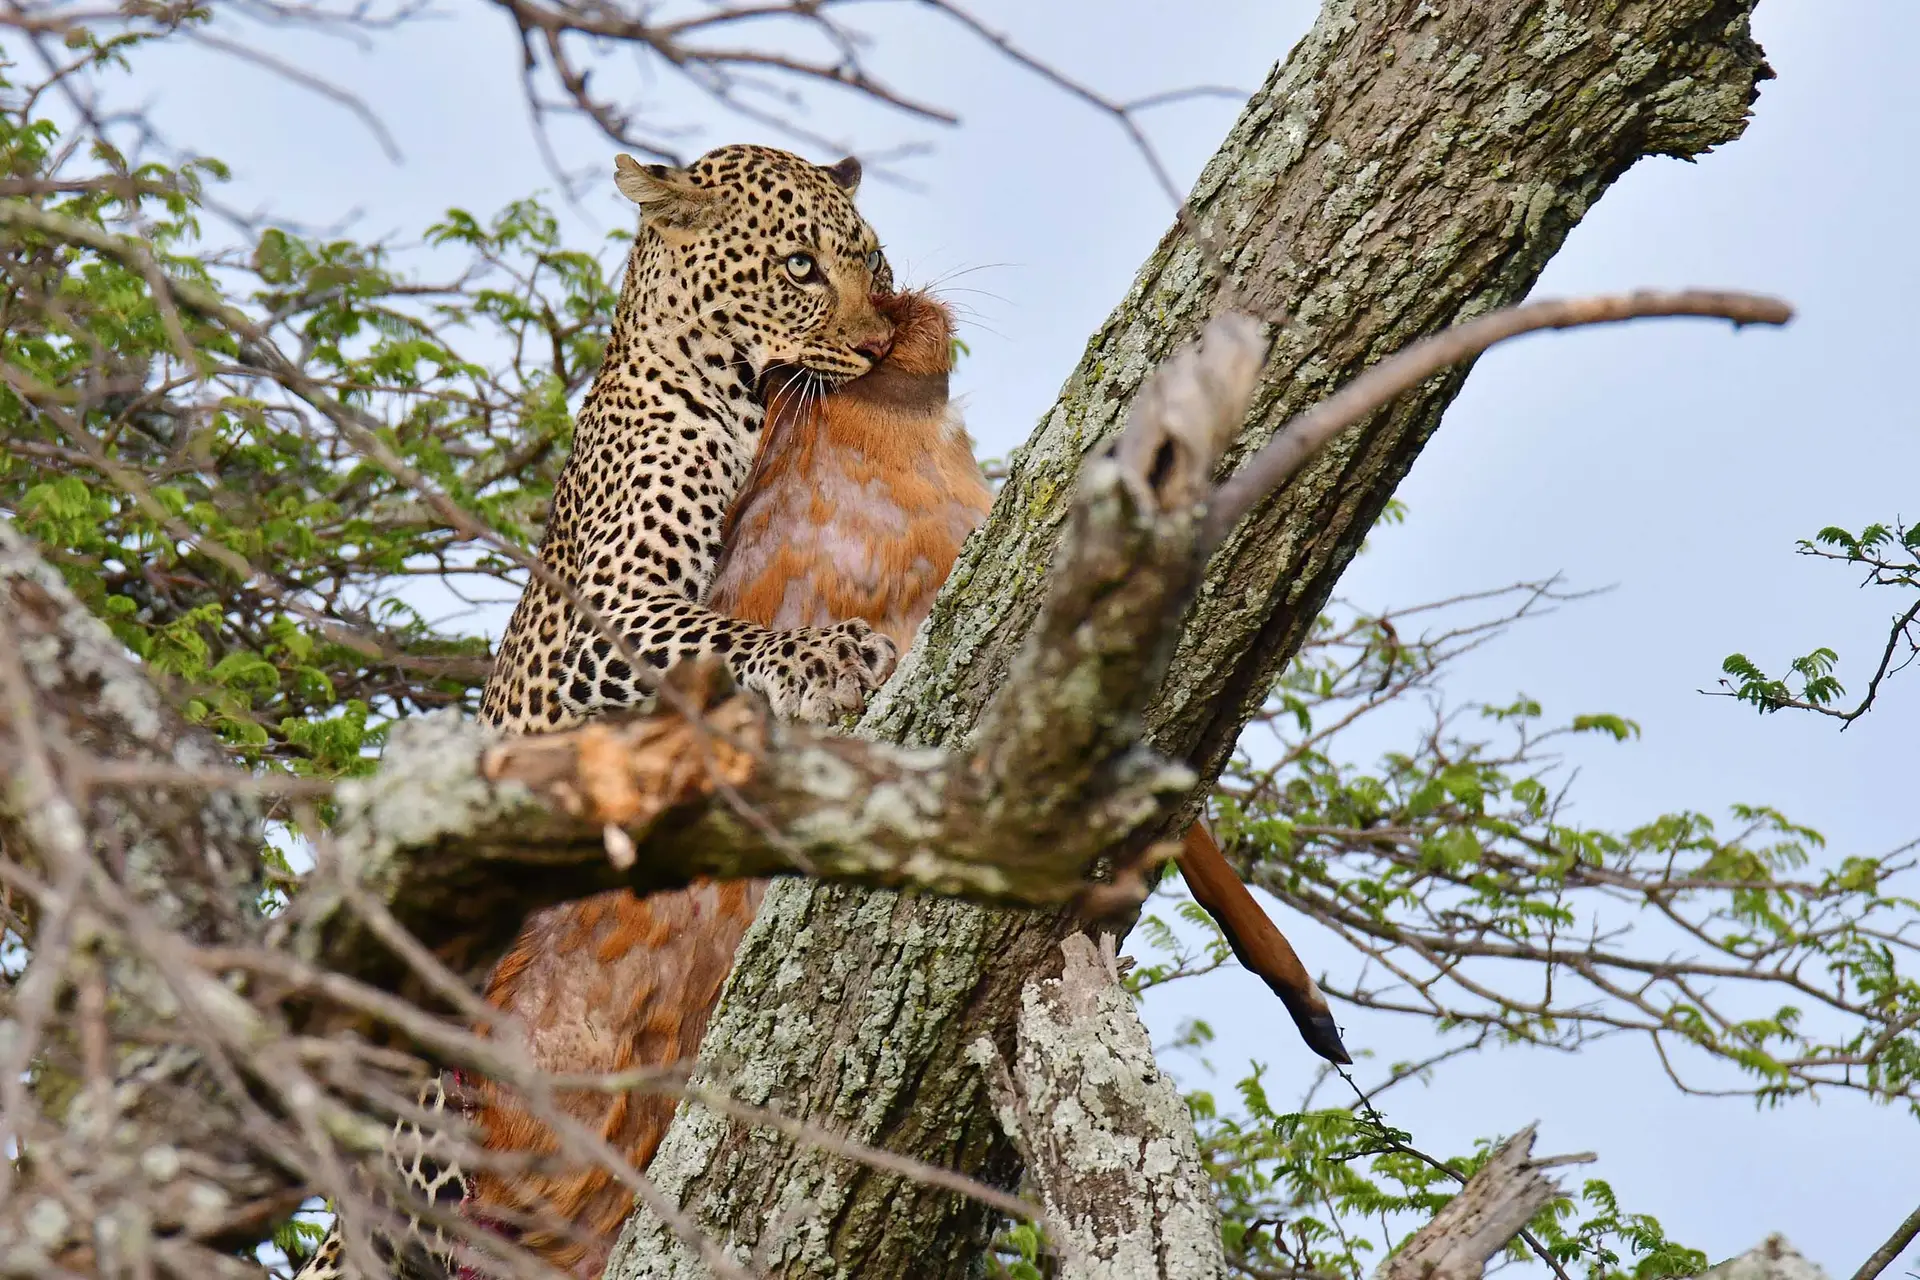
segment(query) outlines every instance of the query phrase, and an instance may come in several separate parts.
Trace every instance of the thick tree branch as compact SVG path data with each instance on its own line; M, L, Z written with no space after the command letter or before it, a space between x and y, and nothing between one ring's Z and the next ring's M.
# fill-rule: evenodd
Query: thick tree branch
M1876 1280L1906 1249L1916 1238L1920 1238L1920 1208L1916 1208L1896 1228L1892 1234L1857 1270L1851 1280Z
M481 977L533 909L614 887L646 891L683 885L697 876L794 873L1031 906L1061 905L1085 895L1096 859L1158 826L1192 777L1140 748L1141 714L1162 679L1179 618L1198 581L1211 474L1260 374L1262 344L1253 321L1232 314L1213 321L1204 342L1175 355L1141 392L1128 431L1085 471L1046 609L966 751L952 753L890 746L772 721L758 700L731 690L711 667L679 672L665 712L549 736L496 742L452 716L403 725L375 779L345 786L328 864L345 882L319 875L291 918L301 957L369 989L418 993L407 954L388 945L392 925L404 926L472 980ZM87 638L81 645L12 644L51 691L81 678L57 737L81 781L123 798L145 781L156 794L201 798L257 791L221 774L216 747L164 715L139 733L115 726L112 715L156 701L144 678L12 532L13 591L42 625ZM247 868L258 839L257 817L208 837L195 824L165 823L180 843L142 876L155 884L195 884L194 858ZM94 874L87 847L32 830L52 812L50 772L21 771L40 785L13 805L25 824L10 845L23 869L50 846L76 874ZM252 937L260 923L242 894L214 902L200 894L191 913L169 908L163 923L211 942ZM291 1026L311 1032L340 1030L339 1008L373 1032L385 1006L344 999L337 984L296 983ZM1335 414L1313 414L1306 446L1281 445L1285 465L1255 460L1265 482L1281 482L1343 424ZM16 748L37 752L30 697L11 718ZM1600 299L1547 312L1605 319L1634 304ZM198 1131L220 1132L227 1106L200 1088ZM249 1165L240 1187L252 1201L273 1196L272 1175ZM1756 300L1731 294L1712 301L1725 314L1746 319L1766 311ZM272 1038L272 1015L249 1015L234 1032L244 1043ZM1476 334L1514 328L1504 313L1476 323ZM76 745L109 738L120 754L93 753ZM1348 421L1372 405L1363 397L1346 397ZM1429 349L1462 349L1448 333ZM1639 299L1643 311L1677 304Z

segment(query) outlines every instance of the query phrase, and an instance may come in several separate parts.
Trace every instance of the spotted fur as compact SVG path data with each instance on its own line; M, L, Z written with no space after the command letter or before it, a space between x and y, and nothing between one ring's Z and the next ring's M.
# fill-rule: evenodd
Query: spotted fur
M481 704L481 721L507 732L551 732L644 700L668 665L703 654L720 657L743 686L763 693L778 714L825 722L858 709L894 666L896 644L861 621L781 629L720 615L704 604L722 549L724 520L757 454L765 414L758 391L769 368L799 368L828 388L865 373L887 354L894 328L875 303L892 292L892 276L874 232L853 206L860 166L851 160L824 167L764 146L728 146L682 170L617 158L616 185L642 212L604 362L578 416L572 451L556 485L539 561L565 589L537 578L529 583L502 639ZM394 1157L404 1182L430 1203L465 1196L472 1188L457 1167L430 1159L430 1141L404 1122L395 1133ZM445 1242L415 1221L412 1238L377 1250L407 1272L423 1255L447 1270ZM298 1280L330 1280L350 1274L336 1225ZM607 631L617 633L640 661L638 669L621 657ZM664 919L677 909L671 895L654 895ZM422 1101L437 1110L446 1102L436 1083Z
M892 329L872 299L891 290L891 277L874 233L854 208L850 187L858 170L820 168L776 149L735 145L710 153L686 171L641 166L622 156L616 181L642 209L643 226L632 250L614 329L601 371L579 415L572 454L557 484L540 559L630 645L647 666L637 672L615 652L613 642L546 582L530 582L503 638L481 718L510 731L535 732L563 728L596 711L633 705L672 662L707 653L724 658L742 684L766 695L777 713L822 721L856 709L890 671L895 647L861 623L780 631L717 615L702 603L722 548L722 522L755 457L764 418L758 380L773 365L797 365L835 383L862 374L885 353ZM804 279L792 268L802 258L810 265Z

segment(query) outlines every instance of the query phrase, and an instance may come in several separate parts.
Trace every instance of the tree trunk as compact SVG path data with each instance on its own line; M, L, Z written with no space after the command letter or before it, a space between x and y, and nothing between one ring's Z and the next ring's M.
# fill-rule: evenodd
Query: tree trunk
M862 724L877 739L951 747L963 743L1032 626L1084 454L1114 437L1145 374L1222 307L1288 317L1228 468L1286 421L1391 351L1456 321L1521 299L1587 207L1642 155L1692 156L1739 136L1766 66L1748 31L1752 0L1328 0L1313 30L1254 96L1192 192L1192 215L1215 241L1212 257L1170 230L1017 460L986 527L966 548L919 646ZM703 1071L738 1097L861 1140L991 1178L1012 1179L1017 1162L994 1121L987 1084L966 1048L985 1035L1009 1058L1022 983L1056 963L1063 916L794 882L770 891L702 1050ZM1151 745L1212 778L1467 375L1464 367L1434 379L1336 442L1219 548L1188 618L1172 671L1148 713ZM785 1275L962 1276L974 1269L991 1222L980 1207L694 1108L683 1108L650 1174L724 1245ZM614 1280L703 1275L655 1219L631 1220L606 1274Z

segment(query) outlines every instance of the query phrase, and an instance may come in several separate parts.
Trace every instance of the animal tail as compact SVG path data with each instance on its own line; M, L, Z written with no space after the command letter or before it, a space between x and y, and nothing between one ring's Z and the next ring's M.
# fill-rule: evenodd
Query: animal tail
M1241 965L1262 979L1286 1007L1308 1048L1323 1058L1338 1065L1351 1063L1325 998L1292 947L1239 878L1204 825L1197 822L1186 833L1176 863L1193 896L1215 921Z

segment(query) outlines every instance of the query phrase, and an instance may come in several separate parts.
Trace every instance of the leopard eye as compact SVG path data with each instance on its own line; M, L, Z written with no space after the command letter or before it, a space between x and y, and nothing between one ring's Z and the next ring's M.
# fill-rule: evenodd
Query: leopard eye
M884 259L881 251L877 248L867 253L865 261L870 274L878 276L884 265Z
M796 252L788 255L785 260L785 268L790 277L796 281L803 282L810 280L815 276L817 269L816 260L812 255L804 252Z

